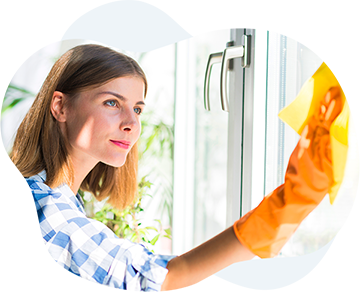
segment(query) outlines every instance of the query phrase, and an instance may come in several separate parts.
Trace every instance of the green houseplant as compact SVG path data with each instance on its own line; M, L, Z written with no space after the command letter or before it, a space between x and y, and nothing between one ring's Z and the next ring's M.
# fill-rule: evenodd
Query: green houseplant
M11 111L14 107L23 101L29 98L34 98L35 94L22 87L10 83L5 94L1 110L1 116L2 116L6 113Z

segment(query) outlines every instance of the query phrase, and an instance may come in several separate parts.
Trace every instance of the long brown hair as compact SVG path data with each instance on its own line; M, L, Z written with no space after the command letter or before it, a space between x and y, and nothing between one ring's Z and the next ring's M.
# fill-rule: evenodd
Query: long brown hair
M144 73L138 64L132 58L106 47L98 45L80 45L69 50L59 58L52 68L18 130L15 139L11 155L11 159L25 178L46 170L46 184L53 188L65 183L72 186L74 178L72 163L67 151L67 138L63 136L58 123L51 113L50 108L52 97L55 91L59 91L69 96L70 100L76 98L77 94L83 91L100 86L116 78L134 76L140 77L143 81L145 86L145 96L147 89L147 81ZM138 155L136 143L128 154L125 164L120 167L113 167L100 162L93 168L81 184L80 189L91 192L99 201L109 197L108 202L117 208L122 209L132 203L137 193L137 177Z

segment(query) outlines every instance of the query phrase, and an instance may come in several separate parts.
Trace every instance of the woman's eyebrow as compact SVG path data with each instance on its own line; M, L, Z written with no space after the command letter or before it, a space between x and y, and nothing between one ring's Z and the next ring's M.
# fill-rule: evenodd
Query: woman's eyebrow
M117 93L110 91L103 91L105 92L101 92L96 95L109 94L110 94L114 96L122 101L125 101L123 102L128 101L126 100L128 99L123 96ZM144 105L146 104L142 101L140 101L135 104L137 105Z

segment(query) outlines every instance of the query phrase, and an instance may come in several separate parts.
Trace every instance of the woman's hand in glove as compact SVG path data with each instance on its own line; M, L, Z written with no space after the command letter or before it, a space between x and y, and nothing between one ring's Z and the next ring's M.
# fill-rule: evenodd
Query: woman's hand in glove
M249 212L234 224L234 231L240 242L255 254L263 258L276 256L303 220L322 200L329 190L333 181L329 130L332 123L341 111L342 107L339 87L333 87L327 92L318 108L305 127L299 141L290 158L285 177L285 182L271 193L265 197L259 206Z

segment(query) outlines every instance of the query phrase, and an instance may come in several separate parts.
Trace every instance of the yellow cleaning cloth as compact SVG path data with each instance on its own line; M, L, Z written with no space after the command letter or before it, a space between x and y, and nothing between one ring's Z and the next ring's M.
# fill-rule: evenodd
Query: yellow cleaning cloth
M333 203L343 179L348 147L348 125L350 110L358 106L360 98L360 56L359 52L360 42L360 20L359 22L360 1L352 0L345 0L340 3L336 0L324 0L324 62L312 77L305 83L296 99L287 107L280 112L279 117L299 134L302 130L313 113L320 100L330 88L336 86L340 87L344 104L343 110L330 128L333 168L334 183L330 190L330 202Z
M295 100L281 111L278 116L282 120L292 128L300 135L311 117L314 115L315 110L319 105L321 101L330 88L335 87L339 87L341 92L341 97L343 104L342 110L338 117L335 119L330 128L330 140L332 152L333 174L334 182L330 189L329 193L330 203L333 204L343 179L346 162L348 147L348 125L350 110L344 94L339 83L331 71L325 63L322 64L314 74L314 75L305 82Z

